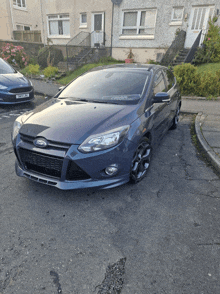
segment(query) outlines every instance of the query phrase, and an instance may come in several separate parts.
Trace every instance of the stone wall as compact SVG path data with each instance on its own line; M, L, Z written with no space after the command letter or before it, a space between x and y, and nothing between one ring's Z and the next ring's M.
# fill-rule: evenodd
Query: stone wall
M16 46L20 46L24 47L24 49L26 53L29 57L37 57L39 51L44 45L41 43L35 43L25 42L17 41L13 40L13 41L4 40L0 40L0 49L7 43L11 43Z
M184 48L184 44L186 35L186 32L182 30L182 31L179 32L175 39L172 43L171 45L162 59L160 63L163 65L168 66L173 60L178 53L178 52Z

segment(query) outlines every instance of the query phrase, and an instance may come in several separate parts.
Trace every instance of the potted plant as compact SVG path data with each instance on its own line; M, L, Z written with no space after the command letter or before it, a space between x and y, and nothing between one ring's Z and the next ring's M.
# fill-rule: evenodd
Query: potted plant
M129 54L128 52L127 57L125 60L125 63L133 63L134 61L133 56L134 58L134 55L131 48L129 50Z

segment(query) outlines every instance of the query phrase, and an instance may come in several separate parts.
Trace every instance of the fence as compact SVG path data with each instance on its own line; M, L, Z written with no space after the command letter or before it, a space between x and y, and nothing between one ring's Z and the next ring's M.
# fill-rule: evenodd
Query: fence
M28 30L26 31L16 30L18 31L13 31L13 35L15 40L30 42L36 42L40 43L42 42L41 37L41 31Z

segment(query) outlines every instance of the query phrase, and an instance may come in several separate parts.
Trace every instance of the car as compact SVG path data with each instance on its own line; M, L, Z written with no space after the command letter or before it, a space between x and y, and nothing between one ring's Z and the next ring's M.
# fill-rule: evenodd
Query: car
M1 58L0 59L0 104L14 104L28 102L34 99L34 91L32 83L25 77L19 72L12 67L5 61Z
M170 129L175 129L178 123L181 104L181 95L174 75L168 68L157 65L120 64L110 66L98 67L80 76L59 91L52 99L17 118L13 125L12 140L16 157L15 167L17 175L65 190L71 189L94 188L101 189L112 188L128 182L137 183L145 177L149 168L152 151L159 143L164 134Z

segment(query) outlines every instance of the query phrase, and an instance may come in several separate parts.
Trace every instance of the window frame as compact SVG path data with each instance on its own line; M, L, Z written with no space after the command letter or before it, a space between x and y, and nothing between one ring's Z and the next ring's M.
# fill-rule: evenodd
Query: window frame
M87 28L87 22L88 16L86 12L82 12L84 13L80 13L80 24L79 28ZM86 15L86 22L83 22L82 19L83 15Z
M182 6L174 6L172 9L171 17L171 21L169 25L182 25L184 14L184 7ZM175 9L182 9L182 14L180 19L178 19L174 18L175 13Z
M21 6L19 6L18 1L19 0L13 0L13 7L17 9L26 10L27 8L26 0L20 0Z
M53 38L70 38L70 18L69 13L61 13L59 14L48 14L47 17L48 33L48 37ZM69 34L59 34L59 21L69 21ZM58 34L50 34L50 21L57 21L58 29ZM68 17L63 17L61 16L65 16L68 15ZM63 23L62 25L62 30L63 28Z
M18 31L26 31L25 28L25 27L29 27L30 29L28 30L31 30L32 26L30 25L16 24L16 29ZM19 26L23 29L18 29L17 27Z
M119 39L154 39L156 25L157 15L157 8L145 8L143 9L138 9L126 10L122 11L122 18L120 35ZM147 28L148 27L145 25L146 26L141 26L141 16L142 12L146 12L145 13L148 11L155 11L155 19L154 26L148 28L152 28L154 30L153 34L143 34L139 33L139 31ZM130 12L135 12L137 13L137 17L136 26L124 26L124 19L125 13L129 13ZM123 30L136 30L136 33L134 34L123 34Z

